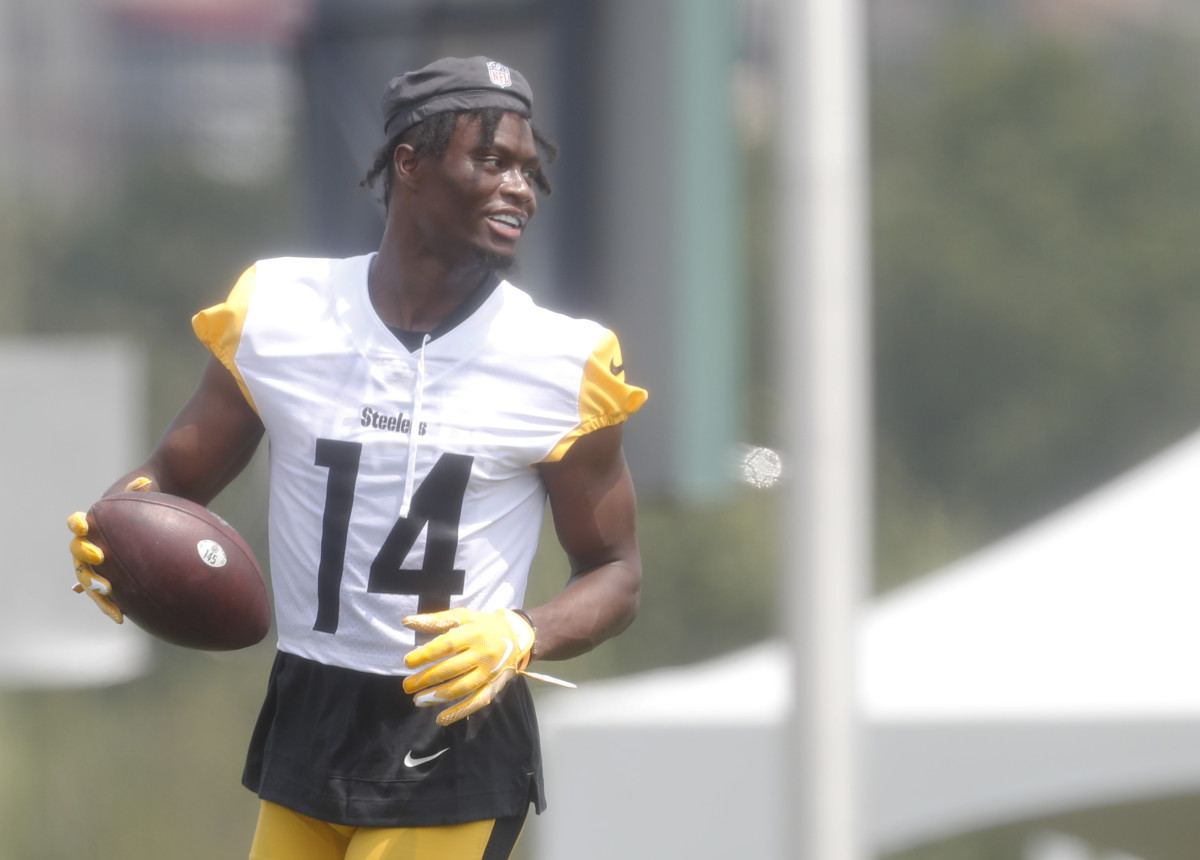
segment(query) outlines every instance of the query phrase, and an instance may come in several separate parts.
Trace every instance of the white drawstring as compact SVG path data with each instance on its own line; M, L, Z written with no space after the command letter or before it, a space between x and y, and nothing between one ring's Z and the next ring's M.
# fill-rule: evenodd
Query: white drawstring
M413 412L409 429L408 456L400 517L403 518L408 516L413 494L419 437L421 424L423 393L425 378L425 347L431 341L430 333L424 333L418 355L417 370L413 395Z

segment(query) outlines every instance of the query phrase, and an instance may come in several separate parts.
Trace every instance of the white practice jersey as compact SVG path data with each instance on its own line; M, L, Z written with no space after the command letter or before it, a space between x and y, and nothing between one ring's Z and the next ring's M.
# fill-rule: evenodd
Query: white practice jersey
M367 272L373 254L343 260L290 258L261 261L244 273L226 302L197 314L192 323L197 334L230 371L266 427L270 446L270 566L280 650L323 663L379 674L404 674L403 655L415 645L414 633L400 623L409 614L463 606L481 610L520 607L542 522L545 494L535 464L558 459L581 434L622 421L646 400L646 392L625 383L618 341L598 323L570 318L538 307L525 292L503 281L461 322L410 352L377 316L368 297Z

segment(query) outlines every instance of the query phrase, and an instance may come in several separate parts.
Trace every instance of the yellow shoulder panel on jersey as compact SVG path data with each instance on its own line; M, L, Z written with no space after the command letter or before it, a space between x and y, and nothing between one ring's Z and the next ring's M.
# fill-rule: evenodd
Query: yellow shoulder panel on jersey
M613 332L606 331L585 364L579 399L581 423L561 440L546 458L546 463L560 460L576 439L597 429L623 422L646 402L648 394L644 389L625 383L624 364L618 340Z
M236 364L235 358L256 279L256 266L251 266L240 277L225 302L203 310L193 316L192 321L193 329L198 338L233 375L247 402L257 411L257 407Z

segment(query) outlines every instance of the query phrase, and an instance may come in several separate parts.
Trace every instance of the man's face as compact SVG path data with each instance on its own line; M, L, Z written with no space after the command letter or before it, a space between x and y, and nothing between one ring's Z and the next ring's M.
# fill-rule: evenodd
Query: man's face
M482 264L498 270L513 265L516 244L536 209L536 195L531 181L540 163L530 123L516 114L505 113L499 123L492 144L483 142L479 119L460 118L443 159L428 157L416 214L431 249L456 264Z

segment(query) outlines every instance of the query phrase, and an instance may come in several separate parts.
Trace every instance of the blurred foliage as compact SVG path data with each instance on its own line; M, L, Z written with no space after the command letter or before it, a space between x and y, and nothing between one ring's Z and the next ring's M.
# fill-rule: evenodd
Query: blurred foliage
M135 682L104 689L30 692L0 696L0 719L6 730L0 748L4 779L0 783L0 856L30 860L59 860L70 857L206 860L246 856L257 813L257 802L239 783L244 752L260 701L262 682L271 660L270 646L260 646L232 655L215 656L161 645L156 670Z
M302 183L287 181L292 171L282 171L278 181L257 185L229 185L212 181L188 168L185 161L162 155L131 168L118 201L101 211L93 211L40 236L33 236L33 253L41 268L33 291L31 327L35 330L69 331L102 328L149 338L153 347L176 340L176 320L186 323L194 312L224 298L240 272L256 259L300 249L305 210Z
M926 55L874 70L874 224L877 282L877 397L880 471L880 575L886 588L1042 515L1200 426L1200 400L1187 395L1200 385L1200 305L1193 299L1200 268L1193 238L1200 229L1200 113L1190 84L1197 72L1194 54L1180 49L1166 33L1123 31L1111 40L1075 41L970 27L945 33Z
M256 185L226 185L196 173L184 159L163 152L131 165L119 197L98 210L86 209L65 221L26 211L20 252L15 256L26 279L14 283L15 292L24 291L26 333L102 333L126 335L145 346L152 357L150 379L150 438L155 439L192 391L207 353L191 333L190 318L196 311L223 300L241 272L257 258L299 252L306 222L303 183L287 181L294 171L283 169L275 181Z
M887 860L1023 860L1027 857L1025 836L1018 832L1001 832L973 836L953 838L935 845L888 855Z
M23 252L27 229L16 205L0 198L0 260L5 266L8 288L0 290L0 335L21 334L29 329L29 314L28 301L31 291L26 286L31 280L28 271L29 257Z
M1200 228L1200 110L1190 89L1197 70L1192 54L1151 31L1083 42L1029 32L955 26L874 66L872 78L879 588L894 587L1023 524L1200 425L1200 348L1200 305L1191 297L1200 269L1192 240ZM244 855L257 807L237 779L271 654L267 645L224 659L161 647L158 670L144 679L112 689L6 694L0 700L6 738L0 742L0 855L44 860L87 853L96 860L168 856L180 860ZM291 166L262 186L226 186L189 172L180 159L161 158L132 166L122 199L66 222L0 206L0 248L12 285L3 298L5 331L126 333L152 348L151 438L189 395L204 356L187 323L194 310L221 299L242 269L255 258L301 251L308 202ZM759 640L777 630L774 493L742 489L719 504L699 506L642 498L639 523L646 574L642 614L627 634L555 671L576 680L701 659ZM768 255L770 172L764 153L756 153L747 171L753 326L770 331ZM266 557L262 458L243 481L216 503ZM1020 836L992 833L896 855L892 860L1018 860ZM766 441L772 427L768 338L754 337L750 426ZM530 601L542 600L565 582L567 566L548 526L534 569Z

